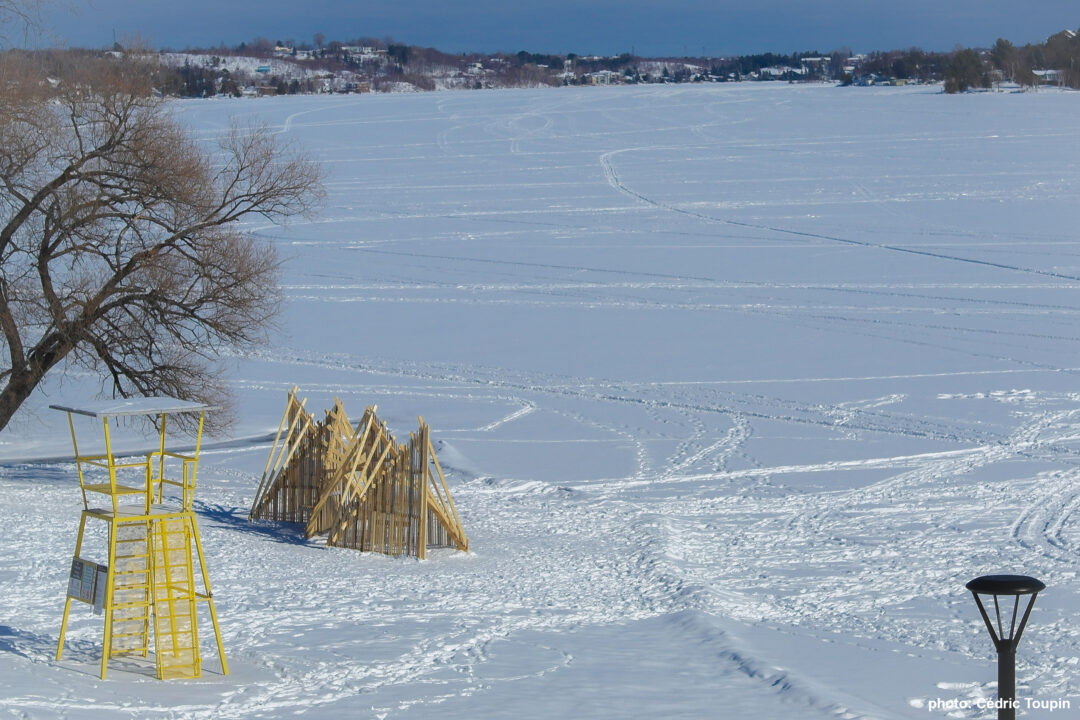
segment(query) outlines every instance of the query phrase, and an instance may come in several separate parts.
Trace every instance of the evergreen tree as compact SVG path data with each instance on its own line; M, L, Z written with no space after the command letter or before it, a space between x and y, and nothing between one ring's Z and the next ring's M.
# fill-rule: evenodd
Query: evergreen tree
M991 52L991 60L995 68L1001 71L1007 79L1015 81L1020 59L1019 53L1012 43L1002 38L998 38Z
M950 56L945 75L945 93L952 93L963 92L976 87L989 87L989 76L978 53L970 48L956 51Z

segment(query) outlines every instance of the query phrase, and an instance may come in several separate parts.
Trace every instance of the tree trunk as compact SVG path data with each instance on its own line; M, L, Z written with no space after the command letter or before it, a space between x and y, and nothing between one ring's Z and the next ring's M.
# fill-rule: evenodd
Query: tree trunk
M20 406L32 393L40 377L34 379L30 373L20 373L11 377L0 393L0 432L4 429Z
M4 429L22 404L27 400L47 373L73 349L74 345L65 341L59 347L54 343L51 350L43 351L40 343L31 354L30 360L22 368L13 371L0 393L0 432Z

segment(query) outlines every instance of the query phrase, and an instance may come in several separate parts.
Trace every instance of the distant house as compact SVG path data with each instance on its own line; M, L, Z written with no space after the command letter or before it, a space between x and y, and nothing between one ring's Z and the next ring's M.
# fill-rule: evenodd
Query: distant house
M343 45L340 50L351 55L373 55L386 54L387 50L369 46L359 46Z
M1034 73L1039 79L1040 84L1047 85L1058 85L1062 84L1064 75L1061 70L1053 69L1047 70L1035 70Z
M759 79L772 79L789 78L795 76L801 76L807 73L806 67L795 68L788 66L774 66L762 68L759 72Z
M810 72L826 72L828 69L831 62L831 57L803 57L800 61L804 69Z
M854 76L853 83L855 85L864 87L878 85L887 85L891 84L890 79L873 73L866 73Z
M604 85L617 84L621 83L623 79L623 75L617 72L606 70L602 70L586 74L585 76L590 85Z
M470 64L464 69L464 74L472 76L483 76L496 74L494 69L485 68L481 62L475 62Z

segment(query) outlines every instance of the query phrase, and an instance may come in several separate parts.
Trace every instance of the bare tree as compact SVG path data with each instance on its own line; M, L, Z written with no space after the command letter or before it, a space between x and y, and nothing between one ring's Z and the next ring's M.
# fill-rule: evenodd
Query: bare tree
M0 42L8 39L7 31L13 27L21 30L24 37L29 36L31 32L40 28L40 12L45 0L0 0Z
M278 308L278 263L273 248L236 229L236 220L255 215L274 221L311 210L322 194L319 168L293 150L281 147L266 128L232 128L212 150L199 145L145 85L147 73L124 62L80 57L74 67L54 66L45 77L35 56L7 53L0 60L0 348L9 366L0 365L0 430L51 370L69 362L101 374L105 389L118 396L165 394L187 399L220 400L226 394L215 362L221 352L262 342Z

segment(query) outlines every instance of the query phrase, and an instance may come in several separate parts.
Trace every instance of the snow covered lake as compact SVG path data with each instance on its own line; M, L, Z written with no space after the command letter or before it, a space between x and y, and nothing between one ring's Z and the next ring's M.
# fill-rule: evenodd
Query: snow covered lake
M1080 710L1080 193L1080 93L942 95L939 87L873 88L739 84L181 102L177 112L196 134L211 140L235 118L260 118L327 165L328 200L320 217L281 227L249 227L281 250L285 311L273 346L227 366L239 401L234 437L214 439L203 452L196 503L231 674L218 675L211 633L204 631L204 676L170 684L117 666L100 682L101 618L75 606L63 661L53 660L81 503L63 416L45 407L95 392L88 377L51 382L0 437L0 500L7 514L0 581L0 715L21 718L586 718L991 718L979 704L996 696L996 656L965 582L981 574L1030 574L1046 582L1017 655L1020 698L1071 703L1072 711L1021 706L1021 718L1068 717ZM246 519L290 387L296 384L317 413L338 396L357 418L370 403L399 435L427 420L473 551L437 551L426 561L371 555L304 541L300 529Z

